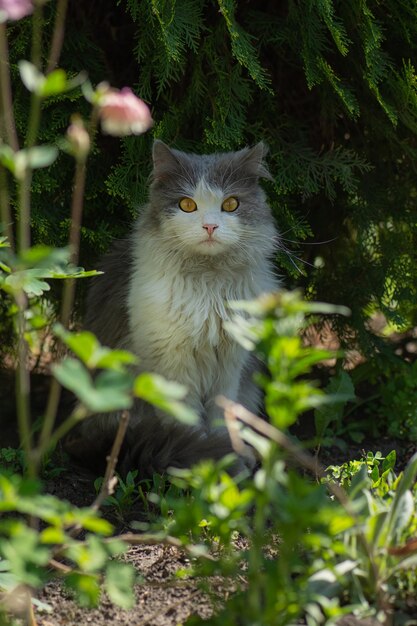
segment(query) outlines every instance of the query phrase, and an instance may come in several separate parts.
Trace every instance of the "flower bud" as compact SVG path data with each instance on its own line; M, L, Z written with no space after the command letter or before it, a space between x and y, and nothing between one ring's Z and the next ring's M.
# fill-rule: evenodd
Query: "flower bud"
M133 93L130 88L125 87L121 90L109 89L103 93L99 99L99 116L103 132L115 136L139 135L145 132L152 126L153 122L150 111L147 105Z
M85 128L83 120L78 116L72 116L71 123L67 130L66 136L72 153L77 160L82 160L86 158L90 150L90 138L89 134Z
M10 20L17 21L33 12L33 4L31 0L0 0L0 23Z

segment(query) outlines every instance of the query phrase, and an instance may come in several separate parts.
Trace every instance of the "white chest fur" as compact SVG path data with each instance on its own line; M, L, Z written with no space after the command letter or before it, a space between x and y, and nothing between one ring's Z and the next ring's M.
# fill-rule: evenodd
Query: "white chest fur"
M226 304L232 300L251 299L263 291L273 288L273 280L264 268L232 269L227 267L211 269L200 263L198 268L188 267L185 271L178 259L166 257L160 253L155 254L155 247L145 241L135 253L128 298L131 349L140 357L140 370L150 370L187 385L189 392L189 402L199 410L213 402L215 394L224 393L233 399L237 396L240 374L247 357L245 352L224 329L223 322L229 319L230 312Z

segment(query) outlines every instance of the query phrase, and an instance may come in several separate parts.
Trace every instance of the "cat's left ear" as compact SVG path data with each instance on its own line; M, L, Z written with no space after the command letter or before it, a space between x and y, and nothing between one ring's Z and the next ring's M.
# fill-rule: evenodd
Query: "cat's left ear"
M268 146L262 141L251 148L245 148L238 153L238 157L248 174L255 176L257 178L265 178L271 180L273 179L264 161L265 157L268 152Z

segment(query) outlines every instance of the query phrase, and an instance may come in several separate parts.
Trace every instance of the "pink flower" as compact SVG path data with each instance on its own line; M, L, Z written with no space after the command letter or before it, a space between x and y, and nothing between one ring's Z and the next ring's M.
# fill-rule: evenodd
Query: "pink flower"
M133 93L130 88L125 87L120 90L110 89L103 93L99 101L99 115L103 132L116 136L124 136L132 134L137 135L144 133L152 126L153 122L150 111L147 105Z
M77 160L81 161L85 160L90 150L90 136L85 127L83 120L79 116L75 115L72 118L71 123L67 130L66 137L67 138L70 150L73 155Z
M32 0L0 0L0 22L3 22L7 20L18 20L32 13L33 11L33 5Z

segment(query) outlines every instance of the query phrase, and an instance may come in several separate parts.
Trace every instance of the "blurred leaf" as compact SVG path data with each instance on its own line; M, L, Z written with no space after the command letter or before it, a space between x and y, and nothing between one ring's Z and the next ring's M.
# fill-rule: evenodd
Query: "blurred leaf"
M89 369L100 368L124 371L126 365L134 364L137 358L132 354L126 351L120 350L112 350L109 348L101 346L99 342L93 334L88 331L84 331L76 333L69 332L57 323L54 327L54 332L83 362Z
M30 92L39 93L45 81L45 77L33 64L25 60L21 60L17 63L22 81L25 86Z
M31 63L25 60L18 61L19 70L22 81L28 90L43 98L62 94L79 86L86 80L86 73L82 72L73 78L69 79L64 69L58 68L54 70L45 76Z
M45 270L33 268L12 273L4 281L4 288L5 288L12 293L22 290L26 292L30 296L39 296L46 291L50 290L50 285L41 279L45 277Z
M125 609L129 609L133 607L135 603L135 598L133 590L133 586L135 578L135 572L132 566L127 564L114 561L110 561L107 566L105 580L105 588L111 600L116 604Z
M67 358L59 364L52 365L52 373L63 386L72 391L86 408L93 412L105 412L122 409L130 408L132 404L131 389L133 379L129 374L116 371L105 371L100 373L94 380L82 363L72 358Z
M77 599L81 606L91 608L97 606L100 598L100 588L98 578L96 575L82 574L77 572L73 572L65 577L65 584L75 592Z
M314 413L316 430L318 438L323 436L328 426L333 422L340 424L343 414L346 402L351 401L355 399L355 390L351 379L348 373L341 369L336 375L332 377L329 383L325 389L327 396L327 402L316 408Z
M36 146L20 152L20 154L24 153L27 162L27 166L33 169L43 168L51 165L56 159L58 155L58 150L55 146L47 145L43 145L41 146Z
M180 401L186 397L187 391L186 387L180 384L169 381L161 376L154 374L142 373L136 379L134 385L134 392L136 396L152 404L158 408L172 415L182 422L189 424L194 424L198 422L198 417L193 410Z

